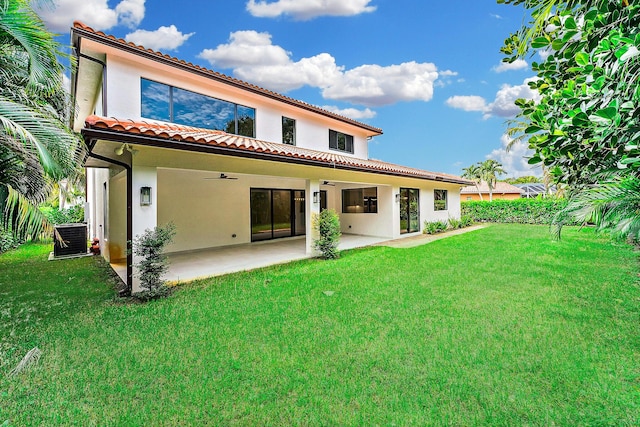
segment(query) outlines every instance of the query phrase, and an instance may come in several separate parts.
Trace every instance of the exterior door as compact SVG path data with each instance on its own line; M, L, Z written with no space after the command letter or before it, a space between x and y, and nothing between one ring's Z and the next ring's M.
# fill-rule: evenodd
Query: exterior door
M259 241L305 234L305 192L301 190L259 189L251 188L250 193L251 227L251 241Z
M400 188L400 232L403 233L419 232L420 228L419 199L419 189L405 188Z

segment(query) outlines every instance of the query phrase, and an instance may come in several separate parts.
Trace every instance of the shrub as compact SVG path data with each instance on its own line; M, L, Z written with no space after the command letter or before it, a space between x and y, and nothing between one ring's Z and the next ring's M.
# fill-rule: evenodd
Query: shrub
M462 223L460 219L453 218L449 218L448 221L449 228L454 229L454 230L457 229L462 228Z
M139 271L138 276L140 278L142 291L133 295L138 299L146 301L166 296L168 295L169 290L162 276L168 268L167 258L163 253L165 246L171 242L175 234L175 226L172 222L164 226L158 226L153 229L148 229L141 235L136 236L133 243L133 253L141 258L140 262L135 264Z
M80 204L61 210L57 207L46 206L44 207L40 207L41 212L42 212L51 224L58 224L79 223L84 222L84 207Z
M513 200L473 201L467 201L461 202L461 209L463 216L467 216L471 217L473 221L480 222L511 223L532 224L551 224L553 217L568 204L565 199L544 198L536 199L527 199L526 198Z
M14 234L11 230L3 228L0 224L0 253L6 252L6 251L17 248L21 242L19 240Z
M462 215L460 219L460 227L462 228L471 226L474 222L473 218L469 215Z
M448 222L444 221L425 221L424 224L424 231L422 231L426 234L434 234L442 232L447 230L448 226Z
M339 257L338 247L340 235L340 224L338 215L334 210L326 209L313 217L313 228L318 231L319 237L314 240L314 248L319 251L323 259L335 259Z

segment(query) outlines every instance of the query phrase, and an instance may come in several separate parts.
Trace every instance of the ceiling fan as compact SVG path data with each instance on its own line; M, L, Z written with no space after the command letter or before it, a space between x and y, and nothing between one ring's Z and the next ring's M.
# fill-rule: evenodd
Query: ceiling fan
M221 173L219 177L207 177L203 179L208 180L215 180L219 179L228 180L236 180L239 178L235 177L231 177L223 173Z
M333 186L335 186L334 182L333 184L328 181L322 181L324 182L320 185Z

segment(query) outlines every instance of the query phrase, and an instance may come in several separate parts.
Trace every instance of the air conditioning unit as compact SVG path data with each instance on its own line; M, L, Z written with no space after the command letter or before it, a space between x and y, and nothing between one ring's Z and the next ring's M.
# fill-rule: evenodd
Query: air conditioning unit
M54 257L81 255L87 254L88 243L87 242L87 228L86 224L61 224L54 227L57 233L62 238L63 244L54 236Z

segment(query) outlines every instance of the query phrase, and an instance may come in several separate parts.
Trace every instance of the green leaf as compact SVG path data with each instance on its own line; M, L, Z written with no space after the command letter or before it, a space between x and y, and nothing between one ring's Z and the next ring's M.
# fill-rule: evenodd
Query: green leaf
M596 115L605 119L610 120L614 120L614 119L618 113L617 109L615 107L611 106L597 111L595 114Z
M575 55L575 59L576 63L582 66L584 66L588 64L589 62L589 56L587 53L583 52L580 52Z
M572 125L578 127L584 127L589 126L591 122L588 117L586 113L582 112L581 112L577 114L572 118Z
M539 48L543 48L547 47L550 43L549 39L545 37L536 37L531 43L531 47L535 49Z
M570 29L577 29L577 26L574 18L570 16L566 19L564 24L565 28Z

